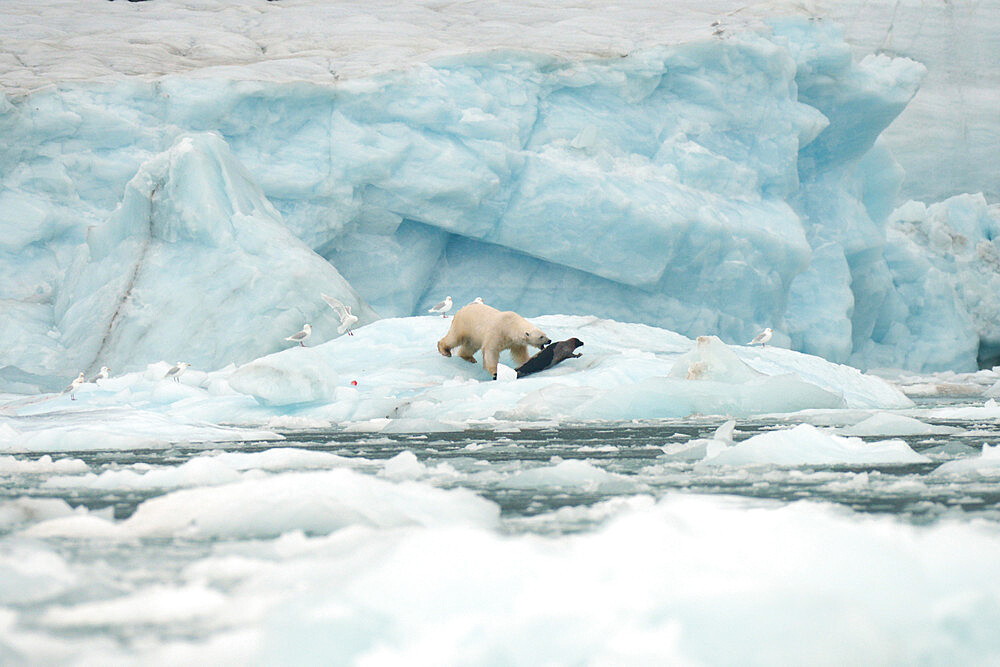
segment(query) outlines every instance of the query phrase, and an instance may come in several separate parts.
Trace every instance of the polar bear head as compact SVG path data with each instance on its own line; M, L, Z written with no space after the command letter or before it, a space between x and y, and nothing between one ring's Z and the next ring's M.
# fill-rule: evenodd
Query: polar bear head
M535 327L530 327L524 334L524 340L525 344L535 347L540 349L552 342L543 332Z

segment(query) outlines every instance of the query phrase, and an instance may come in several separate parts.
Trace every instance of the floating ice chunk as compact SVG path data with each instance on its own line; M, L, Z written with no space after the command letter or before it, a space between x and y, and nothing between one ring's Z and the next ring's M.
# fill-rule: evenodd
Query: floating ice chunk
M276 448L258 452L226 452L195 457L178 466L113 470L106 470L97 475L57 476L45 480L42 488L84 488L110 490L134 490L167 489L200 486L214 486L239 481L244 471L264 471L275 472L287 470L324 469L350 466L350 460L332 453L294 448Z
M410 451L403 451L385 462L383 474L386 478L396 481L418 478L426 472L426 466L418 461L417 457Z
M7 544L0 552L0 605L13 605L31 603L54 597L78 582L78 576L69 567L65 560L57 553L39 548L32 544L20 543ZM0 530L5 526L0 518ZM4 644L0 640L0 648Z
M213 589L193 584L181 587L152 586L131 594L112 599L89 602L68 606L54 606L47 609L40 620L43 625L58 628L86 628L100 626L126 627L139 625L164 624L208 618L218 615L226 602L226 596Z
M929 417L941 419L972 420L985 420L1000 419L1000 404L996 399L990 398L981 406L948 407L931 409L926 413Z
M71 458L58 459L54 461L50 455L46 454L35 460L26 460L11 456L0 456L0 473L12 473L16 474L33 473L57 473L62 474L87 472L89 468L86 463L79 459Z
M43 488L79 487L106 490L142 490L215 485L233 482L240 479L240 474L231 468L210 457L196 457L180 465L154 469L143 472L131 470L106 470L97 475L53 477L45 481Z
M11 500L0 502L0 530L4 530L19 524L39 522L74 514L74 510L63 500L52 498L34 498L22 497Z
M691 461L700 461L714 456L732 444L736 421L729 420L716 430L711 438L703 438L693 439L686 442L670 443L661 447L664 453L664 458L668 460Z
M571 459L562 461L552 465L518 472L502 482L501 487L517 489L559 489L583 492L625 493L636 490L640 485L625 476L608 472L585 461Z
M23 534L32 537L44 538L49 537L70 537L78 539L117 539L123 536L119 527L111 520L95 513L86 513L50 519L28 527Z
M468 526L495 527L500 512L496 505L465 489L443 490L407 482L396 484L345 469L318 472L292 473L259 479L248 479L232 484L175 491L143 502L129 519L117 524L87 516L53 520L33 525L26 533L36 536L98 537L113 538L142 537L234 538L246 539L273 537L292 530L301 530L311 534L325 534L353 525L387 528L405 526Z
M993 478L1000 477L1000 445L991 446L985 443L978 457L969 458L946 462L932 472L933 475L978 476Z
M868 443L857 437L844 437L826 433L809 424L802 424L792 428L759 434L723 450L703 462L708 465L744 465L765 464L790 466L822 464L897 464L930 462L928 458L913 451L905 442L898 440Z
M852 426L840 429L841 434L853 436L905 436L928 435L950 435L962 433L963 429L957 427L927 424L919 420L906 416L883 412L880 412Z

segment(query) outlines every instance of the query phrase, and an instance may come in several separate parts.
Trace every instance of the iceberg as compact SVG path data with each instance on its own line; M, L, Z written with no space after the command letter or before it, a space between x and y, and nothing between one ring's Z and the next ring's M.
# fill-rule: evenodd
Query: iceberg
M0 123L8 144L0 154L0 331L0 390L29 393L59 389L80 370L134 371L160 360L186 360L207 371L246 362L281 348L283 338L310 321L319 340L336 335L335 318L318 297L325 292L352 306L362 322L419 314L447 293L464 303L477 297L532 318L544 314L596 315L741 343L769 325L795 349L859 367L970 370L993 359L1000 339L990 325L994 300L977 300L977 287L998 280L992 231L1000 214L987 195L925 206L936 222L938 205L979 222L960 261L948 262L916 236L902 242L918 205L895 210L903 183L909 196L940 196L925 170L912 180L892 155L900 142L882 138L928 78L940 100L939 61L917 46L912 54L860 51L873 29L821 19L850 17L843 7L754 6L735 13L683 4L610 13L555 4L550 14L520 3L512 13L453 7L449 21L415 7L406 11L423 36L388 28L372 40L370 24L398 27L398 8L382 3L357 8L360 23L315 1L263 7L263 23L234 12L215 13L165 0L137 11L94 7L72 13L6 2L2 42L37 54L31 64L11 56L0 69ZM32 38L54 25L65 31L86 15L95 39L68 49ZM568 35L565 20L588 27Z
M66 393L0 401L0 452L82 451L95 448L163 448L181 442L281 439L274 429L318 426L360 433L456 432L472 428L500 430L521 425L537 428L553 422L590 423L661 419L699 415L745 416L789 413L809 409L897 409L913 407L913 402L886 380L823 359L775 347L728 346L713 335L693 341L676 333L648 326L580 316L544 316L531 321L555 340L577 336L586 341L581 357L519 380L495 381L479 365L439 355L435 342L448 331L449 319L429 316L382 319L314 347L295 347L213 372L187 371L178 383L164 377L166 363L151 364L146 370L83 385L72 401ZM204 463L190 474L232 476L232 468ZM505 351L500 361L514 362Z

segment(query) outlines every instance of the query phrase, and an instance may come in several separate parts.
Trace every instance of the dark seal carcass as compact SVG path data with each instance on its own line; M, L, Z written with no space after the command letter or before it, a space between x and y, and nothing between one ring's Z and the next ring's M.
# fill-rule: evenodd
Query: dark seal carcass
M517 377L519 378L545 370L568 358L579 358L581 354L573 352L577 348L585 344L576 337L569 339L552 343L545 347L516 369Z

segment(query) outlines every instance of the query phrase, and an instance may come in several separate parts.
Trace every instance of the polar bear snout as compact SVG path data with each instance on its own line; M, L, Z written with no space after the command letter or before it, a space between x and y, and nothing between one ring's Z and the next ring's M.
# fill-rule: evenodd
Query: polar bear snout
M539 331L535 332L529 331L525 333L525 338L528 344L541 349L551 343L551 340L543 333Z

